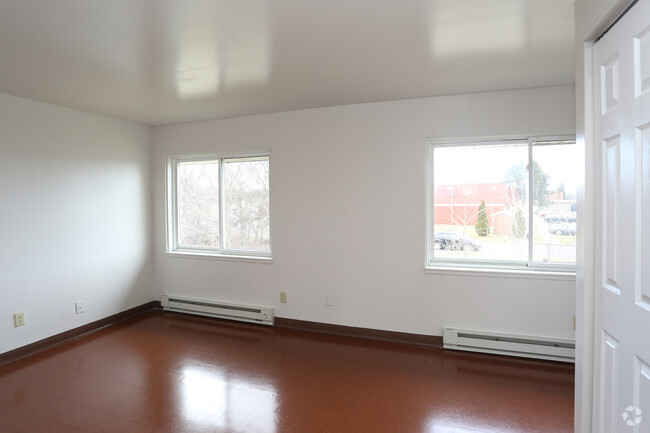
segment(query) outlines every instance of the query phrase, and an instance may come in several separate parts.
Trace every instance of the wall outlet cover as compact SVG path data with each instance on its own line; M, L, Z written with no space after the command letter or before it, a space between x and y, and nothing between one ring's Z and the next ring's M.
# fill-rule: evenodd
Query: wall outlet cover
M25 324L25 314L24 312L21 312L14 314L14 325L15 327L24 326Z

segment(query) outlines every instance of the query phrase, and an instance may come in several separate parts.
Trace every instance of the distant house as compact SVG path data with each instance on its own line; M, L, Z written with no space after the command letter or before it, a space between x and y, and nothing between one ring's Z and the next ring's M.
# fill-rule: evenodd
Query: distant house
M498 235L511 234L515 216L515 212L511 210L507 209L491 215L492 219L492 233Z
M478 211L481 201L485 201L489 225L493 225L493 215L506 210L510 204L519 201L519 195L515 187L506 183L482 183L478 184L466 184L436 185L434 192L434 224L457 225L475 225L477 221Z

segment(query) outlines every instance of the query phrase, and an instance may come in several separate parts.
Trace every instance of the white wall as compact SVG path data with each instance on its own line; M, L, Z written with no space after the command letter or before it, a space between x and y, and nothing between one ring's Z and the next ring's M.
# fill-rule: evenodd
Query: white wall
M170 293L276 307L276 316L296 319L413 333L441 335L443 325L447 325L574 338L575 282L538 279L433 275L424 273L426 137L539 133L544 134L573 133L575 126L573 86L408 100L308 110L191 123L155 128L153 157L154 203L154 252L156 284L160 294ZM273 264L263 264L165 256L165 159L167 155L267 148L272 149L271 176L271 203ZM326 293L335 296L335 307L325 306ZM279 291L288 292L288 304L279 304Z
M0 294L0 354L10 350L147 302L154 299L151 282L150 189L151 131L145 127L69 109L0 94ZM13 327L13 312L26 312L26 325L18 328ZM79 316L73 312L76 300L84 300L87 311Z

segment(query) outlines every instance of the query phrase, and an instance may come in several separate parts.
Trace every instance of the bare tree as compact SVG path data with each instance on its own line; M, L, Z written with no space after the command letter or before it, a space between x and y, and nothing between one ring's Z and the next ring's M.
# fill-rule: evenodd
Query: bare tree
M224 164L224 192L225 196L224 205L226 248L263 250L269 248L269 164L268 160L228 162Z
M177 176L178 222L178 241L180 245L212 247L216 248L264 250L269 248L269 162L267 158L225 160L220 165L218 161L205 161L184 163L179 165ZM224 208L220 209L220 190L223 195ZM219 239L222 228L225 239ZM219 185L221 177L224 185ZM218 170L224 170L221 176ZM222 214L224 221L219 221Z
M220 242L219 235L219 167L217 163L189 163L179 165L177 180L178 214L178 241L180 245L193 246L219 247Z

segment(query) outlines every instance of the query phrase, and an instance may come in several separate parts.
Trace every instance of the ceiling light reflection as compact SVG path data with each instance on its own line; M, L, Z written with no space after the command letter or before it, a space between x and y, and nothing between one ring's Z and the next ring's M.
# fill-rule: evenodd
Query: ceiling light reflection
M180 59L176 72L176 85L178 93L181 98L188 98L205 96L217 93L220 87L218 66L216 60L210 59L210 53L197 53L195 52Z
M217 14L215 4L203 3L197 3L196 7L191 7L180 5L174 14L174 19L177 29L174 42L177 46L178 57L176 61L174 80L178 94L182 98L191 98L216 94L219 89L219 68L217 48L215 45L217 40L217 28L214 22L214 18Z
M524 18L526 3L519 0L473 0L469 2L460 2L456 0L440 0L432 3L431 18L431 46L434 57L465 57L473 54L490 55L522 49L526 43L525 22Z
M177 27L173 43L178 54L175 62L174 81L178 96L184 99L210 96L222 91L234 90L268 82L270 74L270 56L271 50L268 11L266 3L246 4L241 2L221 3L211 1L193 2L194 8L182 2L172 18Z

